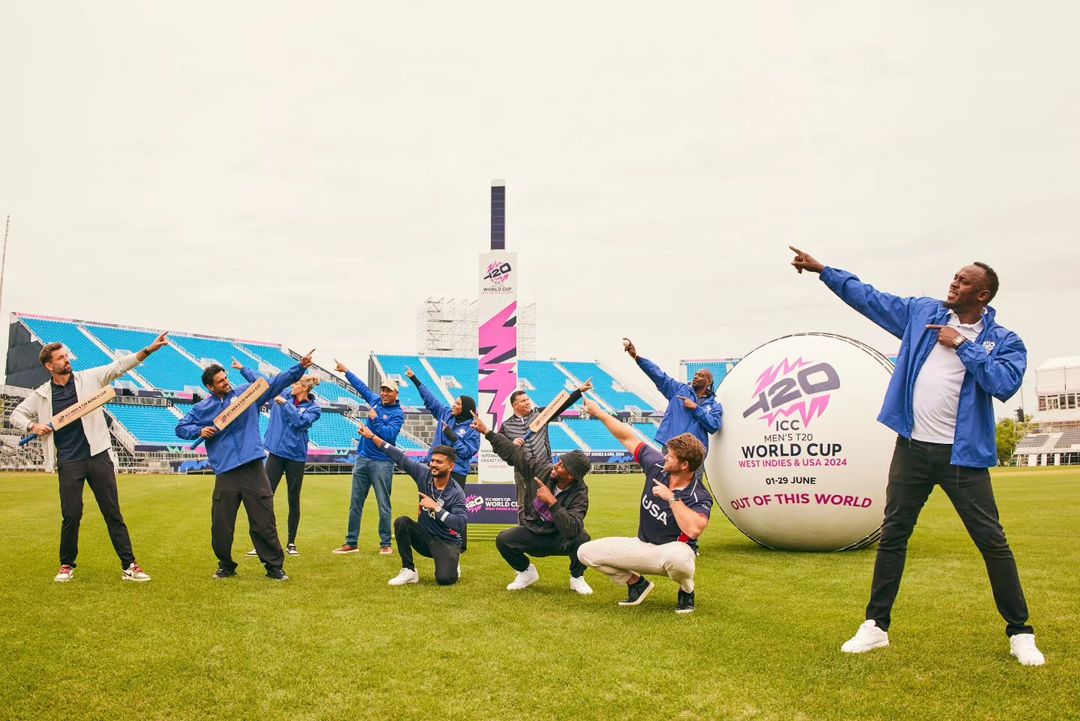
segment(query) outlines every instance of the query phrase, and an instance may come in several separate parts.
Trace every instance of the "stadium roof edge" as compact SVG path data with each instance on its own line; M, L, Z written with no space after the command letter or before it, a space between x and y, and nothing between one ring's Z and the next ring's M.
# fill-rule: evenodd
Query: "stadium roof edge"
M10 316L14 319L20 319L25 318L68 323L79 325L90 325L142 332L162 333L163 329L101 321L70 318L55 316L12 311ZM281 344L271 342L225 336L220 336L184 331L168 331L169 335L173 335L182 337L203 338L212 340L264 346L276 348L288 347Z

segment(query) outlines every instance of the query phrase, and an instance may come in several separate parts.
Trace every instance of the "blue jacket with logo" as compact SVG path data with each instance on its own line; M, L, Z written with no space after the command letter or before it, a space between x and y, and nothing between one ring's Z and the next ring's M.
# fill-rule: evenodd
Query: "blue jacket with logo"
M279 394L303 375L304 369L298 364L269 380L269 390L224 429L205 441L208 460L215 473L220 475L256 459L263 460L266 454L259 431L258 408L263 402ZM213 424L213 420L237 397L247 389L247 385L234 388L224 397L220 399L213 394L192 406L191 410L178 422L175 432L179 438L190 440L198 438L202 429Z
M471 463L480 446L480 433L472 427L472 420L460 421L455 418L451 408L440 402L427 387L416 381L416 386L427 408L437 422L436 432L431 447L446 445L454 448L456 455L454 473L469 475ZM444 425L449 425L457 440L452 442L445 433ZM425 464L430 462L432 452L430 448L425 458Z
M665 374L657 365L638 355L637 364L654 383L661 394L670 402L654 438L657 442L664 445L671 439L684 433L689 433L701 441L707 455L709 448L709 435L719 430L722 424L723 408L712 393L703 398L697 396L696 392L689 384L678 381ZM686 409L680 396L688 398L697 403L697 408L693 411Z
M297 405L291 393L284 393L285 404L277 404L270 396L270 418L263 443L269 452L281 458L302 462L306 462L309 437L308 430L321 416L321 410L311 393L306 401ZM254 382L262 375L245 367L239 371L249 382Z
M461 545L467 531L468 517L464 492L454 480L449 480L447 487L440 491L436 486L429 466L408 458L400 449L392 445L387 445L383 447L392 461L414 479L419 492L442 504L442 509L438 511L420 509L418 520L419 525L433 535L447 542Z
M955 465L980 468L996 466L997 462L995 417L992 398L1007 401L1020 389L1027 362L1027 349L1018 335L996 323L994 309L987 307L982 319L984 328L975 341L964 343L955 351L966 369L960 393L951 462ZM903 298L879 291L847 271L826 267L820 274L821 280L847 304L902 341L901 346L878 420L901 436L910 439L914 423L913 394L916 378L937 340L937 331L925 328L929 324L945 325L950 312L941 300L925 297Z
M389 406L383 405L379 394L372 391L360 378L350 371L346 373L346 379L376 413L376 419L366 419L365 423L372 431L376 435L389 444L395 444L404 423L404 412L399 403ZM360 437L360 443L357 456L364 459L387 462L392 460L370 440Z

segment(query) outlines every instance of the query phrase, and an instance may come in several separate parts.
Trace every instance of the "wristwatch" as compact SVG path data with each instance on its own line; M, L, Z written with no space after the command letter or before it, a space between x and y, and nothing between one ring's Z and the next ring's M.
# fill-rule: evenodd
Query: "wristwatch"
M959 348L963 343L967 341L965 337L961 335L957 335L953 342L954 348Z

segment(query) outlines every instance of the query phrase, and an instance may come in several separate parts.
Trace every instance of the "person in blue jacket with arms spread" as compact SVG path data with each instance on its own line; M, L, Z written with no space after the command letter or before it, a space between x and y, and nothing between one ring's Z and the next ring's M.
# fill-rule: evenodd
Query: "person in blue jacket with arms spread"
M462 538L466 532L468 517L463 489L450 478L456 458L455 450L448 446L437 446L432 449L430 466L410 459L397 447L386 443L365 426L361 426L357 432L384 452L416 482L419 493L419 518L415 521L407 516L398 517L394 523L394 531L398 540L398 550L402 563L402 568L398 575L388 581L388 585L397 586L418 583L419 577L413 558L413 550L434 560L436 583L443 586L456 583L460 575L459 563Z
M391 523L392 519L391 494L394 462L368 438L362 438L358 449L352 477L352 486L347 531L343 545L333 550L334 554L346 554L359 552L358 540L363 510L369 491L374 488L379 513L378 530L380 541L380 555L392 555L391 538ZM404 413L398 401L399 390L392 379L383 379L378 395L341 362L336 360L336 370L345 374L346 379L370 406L366 425L377 436L390 445L395 443L404 423Z
M406 375L417 388L426 408L436 420L437 426L431 448L444 445L455 449L456 457L452 477L463 489L473 460L480 447L480 435L472 426L476 402L472 397L465 395L459 396L451 407L439 401L429 388L425 386L411 369L406 369ZM429 450L424 462L430 462L433 450Z
M321 416L321 410L311 390L321 382L316 376L305 376L291 386L288 393L274 396L270 410L270 417L264 440L268 453L265 466L272 493L275 494L283 474L286 479L289 511L288 516L288 537L285 553L292 556L299 555L296 540L301 511L300 498L309 443L309 429ZM246 380L253 383L263 375L245 367L234 358L231 366L240 372ZM257 556L257 550L252 549L247 556Z
M655 385L657 389L669 402L655 437L656 442L665 447L670 439L688 432L701 442L707 455L709 447L709 436L721 428L723 409L715 396L712 373L706 369L699 369L689 384L678 381L667 375L654 363L643 357L639 356L633 343L628 339L624 339L624 349ZM700 480L703 466L698 469L696 477Z
M284 554L277 533L273 505L273 496L264 466L266 452L259 433L258 406L267 399L275 397L291 384L299 380L312 361L309 353L294 366L271 379L266 393L221 431L213 423L214 419L249 387L233 388L224 368L215 363L202 372L202 382L210 392L209 396L198 403L177 423L175 434L186 441L200 438L205 441L208 460L216 476L212 506L212 546L220 564L214 578L225 579L236 575L236 564L231 555L236 515L241 502L247 512L251 538L271 580L288 581L283 569Z
M926 297L900 297L879 291L848 272L824 265L795 247L792 267L814 273L844 302L902 341L878 420L898 434L889 474L883 524L864 624L840 649L845 653L861 653L889 645L888 633L892 609L904 569L907 544L920 512L936 484L945 491L983 557L998 610L1006 622L1011 654L1023 665L1041 665L1046 661L1036 645L1016 564L1001 525L988 469L997 464L994 398L1005 402L1020 389L1028 355L1020 336L997 323L995 310L989 306L1000 286L995 270L978 261L955 272L944 301Z

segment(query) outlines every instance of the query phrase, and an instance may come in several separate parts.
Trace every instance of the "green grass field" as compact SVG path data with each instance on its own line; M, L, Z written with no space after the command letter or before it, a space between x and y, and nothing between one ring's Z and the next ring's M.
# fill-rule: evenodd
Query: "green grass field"
M474 529L458 586L435 587L430 560L418 559L422 585L391 589L385 583L399 568L398 558L377 556L375 498L368 499L360 555L331 555L343 537L348 501L348 476L306 478L298 558L287 559L288 584L267 581L257 560L242 558L239 578L216 582L209 535L210 477L121 477L121 500L137 556L154 580L147 584L125 583L89 490L75 580L55 584L60 514L54 475L0 475L0 601L2 605L0 719L552 719L1066 719L1080 716L1080 617L1080 551L1080 470L998 471L994 479L1003 520L1018 561L1046 667L1025 669L1012 660L979 555L940 490L934 493L912 540L904 583L894 613L890 648L852 658L837 650L862 621L874 550L829 555L766 551L746 539L718 513L702 542L695 615L675 616L676 586L664 579L643 607L617 608L625 592L592 570L585 576L597 593L584 599L569 592L565 559L540 559L541 582L522 593L503 590L513 575L488 539ZM593 537L634 534L641 476L590 476L592 508L586 524ZM395 513L416 508L411 480L395 479ZM237 557L250 548L245 521L238 522ZM284 491L278 494L279 527L284 525Z

